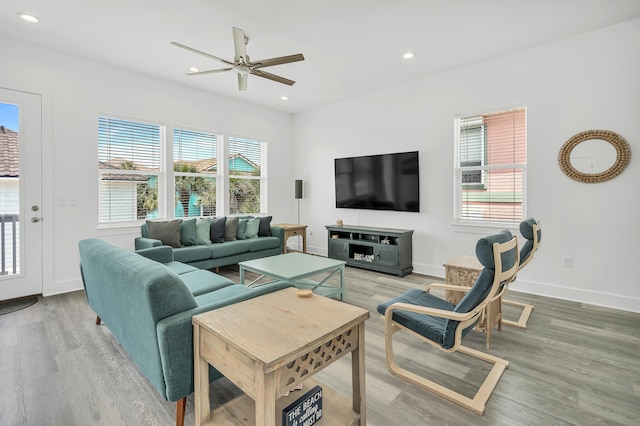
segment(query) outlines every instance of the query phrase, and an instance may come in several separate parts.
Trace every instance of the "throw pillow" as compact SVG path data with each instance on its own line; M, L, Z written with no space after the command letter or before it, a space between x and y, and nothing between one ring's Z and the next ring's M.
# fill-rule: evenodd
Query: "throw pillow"
M238 222L239 218L237 217L230 217L226 219L225 228L225 241L234 241L238 238L237 237L236 238Z
M147 231L149 238L156 239L162 241L163 245L168 245L175 248L181 247L180 236L180 227L182 220L177 218L176 220L166 221L146 221Z
M259 229L258 236L271 236L270 225L272 218L272 216L262 216L264 217L260 217L260 224Z
M183 246L191 246L197 244L196 237L196 221L195 217L190 219L186 219L182 220L180 227L180 234L181 236L180 241Z
M242 240L246 239L246 231L247 227L248 219L242 218L244 219L239 219L238 222L237 228L236 237L238 240Z
M216 218L211 220L211 229L210 227L211 241L213 243L223 243L225 240L225 227L226 217Z
M210 237L210 218L198 218L196 221L196 243L200 245L207 245L212 243Z
M256 218L249 219L247 223L246 234L245 232L246 238L246 239L257 238L258 238L259 229L260 225L260 218L258 217L254 217Z

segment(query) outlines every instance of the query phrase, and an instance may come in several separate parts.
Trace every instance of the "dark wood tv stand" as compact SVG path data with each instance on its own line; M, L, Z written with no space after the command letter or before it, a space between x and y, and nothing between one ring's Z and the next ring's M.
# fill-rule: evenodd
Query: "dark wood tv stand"
M342 226L332 225L327 225L328 235L328 257L345 261L348 265L397 275L402 277L412 272L412 238L413 230L367 227L347 225Z

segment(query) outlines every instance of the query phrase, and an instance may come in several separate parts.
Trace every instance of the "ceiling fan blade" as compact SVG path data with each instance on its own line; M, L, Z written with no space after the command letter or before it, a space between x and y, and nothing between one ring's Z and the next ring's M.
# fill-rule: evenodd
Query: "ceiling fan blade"
M291 86L295 84L295 81L286 78L260 70L254 69L253 69L249 72L253 75L259 76L274 81Z
M295 62L304 60L304 56L301 54L294 54L296 55L291 55L273 58L256 61L251 62L250 65L253 68L260 68Z
M237 75L238 81L238 87L239 91L243 91L247 90L248 74L242 74L238 73Z
M187 46L179 43L177 42L173 42L172 40L171 44L175 46L192 52L209 58L230 65L234 66L234 63L227 61L223 59L207 53Z
M191 72L185 74L190 76L199 75L209 74L223 72L233 70L233 68L224 68L222 69L207 70L203 71Z
M246 51L246 44L248 40L243 30L235 27L233 27L234 50L235 52L234 60L237 64L241 60L240 58L244 59L244 63L248 62Z

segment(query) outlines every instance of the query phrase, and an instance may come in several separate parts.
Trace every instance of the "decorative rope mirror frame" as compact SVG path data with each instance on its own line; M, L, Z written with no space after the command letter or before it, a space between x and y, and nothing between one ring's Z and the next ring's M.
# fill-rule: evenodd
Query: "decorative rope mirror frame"
M588 130L575 135L565 142L560 151L558 159L561 170L569 177L574 180L586 183L594 183L603 182L612 179L621 173L628 165L630 161L631 153L630 147L626 140L621 136L614 132L605 130ZM616 149L616 160L612 166L604 172L592 174L580 172L572 166L570 159L570 155L573 149L583 141L597 139L603 140L611 144Z

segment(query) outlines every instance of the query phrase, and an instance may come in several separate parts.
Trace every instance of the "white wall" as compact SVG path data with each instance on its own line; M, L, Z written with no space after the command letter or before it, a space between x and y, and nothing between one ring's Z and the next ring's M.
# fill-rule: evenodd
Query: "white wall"
M341 219L347 224L414 229L413 260L415 272L444 276L443 262L459 254L473 254L479 233L460 232L452 227L453 204L453 115L521 103L526 105L528 113L528 214L543 222L543 241L535 259L520 275L512 289L640 312L640 286L636 267L640 222L637 218L640 207L640 170L637 159L640 151L640 19L580 36L452 71L406 85L329 105L294 115L293 127L295 177L305 180L305 197L301 202L301 222L308 224L312 235L308 244L311 251L326 254L326 225ZM420 152L421 170L421 213L407 213L336 209L334 198L333 159L337 157L416 150ZM616 132L626 138L632 149L631 165L620 175L611 181L595 184L580 183L567 178L558 167L558 152L566 140L575 134L590 129L604 129ZM562 256L573 257L573 269L562 268ZM494 229L475 229L482 234L492 233Z
M275 222L290 222L296 219L293 201L293 179L290 171L291 115L259 107L108 67L101 64L64 55L0 38L1 65L0 70L0 87L44 94L51 104L43 106L45 120L50 122L51 135L46 135L45 140L52 141L52 146L42 148L53 155L43 159L45 201L43 205L44 248L45 266L43 294L48 295L82 288L77 258L77 243L81 238L100 237L132 250L134 237L139 235L139 227L104 229L98 229L97 124L97 117L101 114L121 116L263 139L268 142L268 166L269 174L268 205Z

